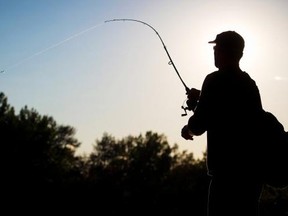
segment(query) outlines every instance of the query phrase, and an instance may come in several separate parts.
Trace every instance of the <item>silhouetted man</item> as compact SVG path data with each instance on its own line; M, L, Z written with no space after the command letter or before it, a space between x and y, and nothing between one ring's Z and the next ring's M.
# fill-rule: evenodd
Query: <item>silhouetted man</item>
M254 132L257 127L257 120L262 110L261 100L258 88L255 83L246 72L242 71L239 66L239 62L242 57L244 48L244 38L234 31L227 31L217 35L214 41L208 42L215 44L214 49L214 60L215 66L220 70L210 73L204 80L199 98L188 97L193 103L193 100L197 101L197 105L194 111L194 115L189 118L188 124L183 127L182 132L182 137L186 139L193 139L193 135L198 136L207 131L207 164L208 174L211 178L209 190L208 216L256 216L258 211L258 204L262 188L262 184L258 177L257 161L254 156L257 150L257 137Z

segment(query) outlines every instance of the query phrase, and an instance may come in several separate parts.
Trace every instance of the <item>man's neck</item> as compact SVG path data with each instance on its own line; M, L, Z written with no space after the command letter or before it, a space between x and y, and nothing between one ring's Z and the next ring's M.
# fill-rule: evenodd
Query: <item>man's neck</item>
M241 70L239 66L239 64L228 64L220 66L217 68L222 71L241 71Z

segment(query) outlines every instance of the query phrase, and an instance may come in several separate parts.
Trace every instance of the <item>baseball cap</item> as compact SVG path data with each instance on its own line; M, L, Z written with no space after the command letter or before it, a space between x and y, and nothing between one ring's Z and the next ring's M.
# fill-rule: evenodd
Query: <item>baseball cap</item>
M217 35L215 40L207 42L209 43L213 43L222 48L228 50L243 51L245 44L245 42L242 36L236 32L234 31L226 31Z

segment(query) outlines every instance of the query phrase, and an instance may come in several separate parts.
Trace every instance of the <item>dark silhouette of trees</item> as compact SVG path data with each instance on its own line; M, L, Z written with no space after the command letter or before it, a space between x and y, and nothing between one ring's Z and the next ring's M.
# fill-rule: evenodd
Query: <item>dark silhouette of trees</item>
M13 210L21 209L21 213L26 211L30 213L37 212L37 215L52 212L74 213L78 210L85 212L112 215L121 214L131 215L159 213L169 215L186 215L205 216L206 210L208 184L209 180L206 173L206 155L204 154L202 159L196 160L192 154L185 151L180 152L177 145L170 146L165 136L151 131L135 136L128 136L118 140L105 132L102 138L96 140L93 151L88 156L76 156L75 151L81 145L75 137L75 128L68 126L60 125L50 116L42 116L34 109L30 109L26 106L16 114L14 108L8 104L7 97L0 92L0 108L1 162L1 172L4 203L2 200L2 206L9 206L9 211L12 215ZM288 189L280 190L266 186L261 201L261 210L262 216L287 216L288 208ZM11 205L16 207L11 209Z
M6 199L16 205L26 201L35 204L43 204L49 200L47 196L53 196L49 199L55 203L54 201L60 198L63 193L58 192L64 189L71 182L82 179L79 168L80 159L74 156L75 149L81 144L73 137L75 132L73 128L68 126L57 125L56 121L51 117L47 116L42 116L34 109L30 109L26 106L20 110L19 114L15 113L14 108L9 105L7 101L7 97L2 93L0 95L0 125L2 157L1 169L2 185L5 189L5 193Z
M201 188L207 189L207 179L205 167L202 161L196 161L191 153L189 154L185 152L179 153L176 144L172 148L168 143L166 137L162 135L148 131L145 136L141 135L137 137L129 136L121 140L117 140L108 134L104 134L102 140L97 140L94 150L91 154L88 161L89 167L89 178L99 187L97 191L101 193L109 203L115 202L118 207L117 209L111 209L111 213L116 213L120 208L125 212L134 213L132 212L152 213L157 211L163 213L169 213L173 212L178 213L190 210L192 206L199 209L199 202L191 203L194 195L195 200L202 200L198 198L204 194L204 201L206 200L206 192L202 193ZM202 211L205 211L206 207L205 201L201 203ZM202 185L196 189L192 186L198 183ZM198 193L193 193L200 189Z
M74 155L75 150L80 144L74 137L75 130L69 126L58 126L56 122L52 117L42 116L34 109L30 109L26 106L20 110L18 115L15 114L14 109L7 104L7 99L2 93L0 96L0 111L1 143L5 153L6 164L11 172L9 176L11 181L16 182L20 179L28 182L43 183L61 182L67 179L70 173L74 171L75 161L77 159Z

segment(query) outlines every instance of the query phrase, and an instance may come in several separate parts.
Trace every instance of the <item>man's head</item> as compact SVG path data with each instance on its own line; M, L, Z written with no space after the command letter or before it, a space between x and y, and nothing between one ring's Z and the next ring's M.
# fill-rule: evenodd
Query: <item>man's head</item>
M224 64L232 64L239 63L240 60L243 54L244 46L245 46L245 42L241 35L237 33L234 31L226 31L217 35L215 40L209 42L217 45L214 47L215 65L218 69L220 65L220 67Z
M241 35L240 35L234 31L226 31L217 35L215 40L213 41L208 42L216 44L216 46L222 49L228 51L226 52L232 51L239 52L243 52L245 44L245 42Z

